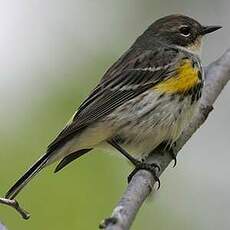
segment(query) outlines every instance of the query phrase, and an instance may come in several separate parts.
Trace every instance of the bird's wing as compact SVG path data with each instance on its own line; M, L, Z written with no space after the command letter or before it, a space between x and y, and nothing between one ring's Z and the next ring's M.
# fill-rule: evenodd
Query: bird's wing
M176 71L175 67L182 57L178 57L178 51L173 49L162 49L162 48L156 51L149 50L145 51L139 51L141 50L133 51L131 50L120 58L104 75L101 81L81 105L79 109L72 120L48 147L48 152L52 152L64 144L74 136L78 132L92 123L104 117L109 114L115 109L133 98L149 89L164 79L168 78Z

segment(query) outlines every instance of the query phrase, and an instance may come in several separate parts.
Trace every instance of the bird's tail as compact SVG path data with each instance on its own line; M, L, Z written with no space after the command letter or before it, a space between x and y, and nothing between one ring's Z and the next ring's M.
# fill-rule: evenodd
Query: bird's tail
M22 177L11 187L7 193L6 192L5 198L10 199L14 199L15 197L20 191L35 175L41 171L47 163L50 158L50 153L46 153L30 167Z

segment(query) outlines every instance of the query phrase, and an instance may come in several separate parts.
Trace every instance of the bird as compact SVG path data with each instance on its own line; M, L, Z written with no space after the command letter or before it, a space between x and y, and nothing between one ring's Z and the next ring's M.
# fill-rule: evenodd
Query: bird
M84 101L64 128L51 143L45 152L6 193L5 197L12 200L31 179L43 169L55 162L59 162L54 172L59 171L78 158L96 148L109 148L118 151L134 164L136 170L143 169L149 170L156 178L156 165L150 165L144 160L152 151L162 145L166 147L171 148L191 120L198 108L204 84L204 73L201 61L201 51L204 36L221 28L221 26L204 26L194 19L185 15L173 14L161 18L152 23L133 43L128 49L104 74L99 82ZM172 153L172 159L176 159Z

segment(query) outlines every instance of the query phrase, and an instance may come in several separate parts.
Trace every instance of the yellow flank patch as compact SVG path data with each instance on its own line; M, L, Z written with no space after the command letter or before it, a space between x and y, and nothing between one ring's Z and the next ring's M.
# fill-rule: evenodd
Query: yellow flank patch
M187 59L181 63L175 75L171 76L168 80L164 80L160 83L156 85L155 85L153 89L159 92L166 93L183 93L187 91L196 85L200 82L200 80L198 76L199 69L195 67L196 68L193 67L192 62L191 60Z

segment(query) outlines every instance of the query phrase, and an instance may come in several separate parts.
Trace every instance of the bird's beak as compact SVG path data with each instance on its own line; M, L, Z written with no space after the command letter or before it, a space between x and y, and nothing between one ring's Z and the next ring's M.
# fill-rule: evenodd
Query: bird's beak
M205 35L209 33L211 33L223 27L221 26L203 26L201 31L201 35Z

